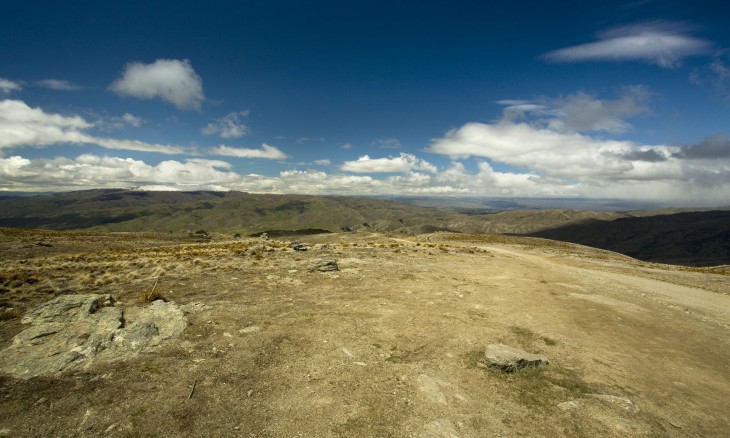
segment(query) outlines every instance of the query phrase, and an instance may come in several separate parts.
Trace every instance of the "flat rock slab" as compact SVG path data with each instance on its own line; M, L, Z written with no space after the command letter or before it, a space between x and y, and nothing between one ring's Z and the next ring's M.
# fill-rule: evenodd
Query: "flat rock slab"
M310 262L308 269L312 272L317 271L321 272L338 271L339 269L338 265L336 260L330 259L320 259Z
M12 345L0 352L0 370L19 378L26 378L86 367L97 361L111 361L122 360L159 346L169 339L178 337L186 327L187 321L182 310L176 304L157 301L140 310L133 321L125 321L123 308L116 307L110 295L69 295L58 297L31 310L21 322L30 326L15 336Z
M527 367L539 367L549 364L548 360L545 356L529 353L523 350L513 347L501 344L488 344L485 350L485 357L486 365L494 369L505 372L514 372Z

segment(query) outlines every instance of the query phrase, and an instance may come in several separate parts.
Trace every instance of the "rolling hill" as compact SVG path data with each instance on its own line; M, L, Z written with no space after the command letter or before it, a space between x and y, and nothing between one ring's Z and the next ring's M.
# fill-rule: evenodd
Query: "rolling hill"
M0 227L17 227L56 230L90 230L106 232L159 232L183 234L199 230L218 233L249 235L294 230L317 232L368 231L414 235L439 231L479 234L519 234L571 242L619 252L641 260L697 266L730 264L730 210L689 211L681 209L668 209L630 212L592 211L557 209L510 210L493 213L464 212L463 208L429 207L383 199L361 197L254 194L239 192L158 192L108 189L0 199Z

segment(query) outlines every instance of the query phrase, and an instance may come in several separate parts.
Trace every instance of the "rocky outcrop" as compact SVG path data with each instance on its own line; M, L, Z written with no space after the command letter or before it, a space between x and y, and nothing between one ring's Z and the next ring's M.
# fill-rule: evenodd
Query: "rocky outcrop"
M549 364L548 360L545 356L532 354L520 349L501 344L488 344L485 350L485 360L488 367L505 372L513 372L528 367L539 367Z
M58 297L34 309L23 318L22 323L31 325L13 338L13 344L0 352L0 370L16 377L26 378L68 370L87 367L97 361L107 361L122 360L160 345L167 340L179 336L185 328L187 323L183 312L177 305L158 300L138 311L132 321L126 321L123 309L114 305L114 301L110 295L67 295Z
M338 265L336 260L330 259L319 259L312 261L309 265L308 270L311 272L319 271L320 272L338 271L339 269Z

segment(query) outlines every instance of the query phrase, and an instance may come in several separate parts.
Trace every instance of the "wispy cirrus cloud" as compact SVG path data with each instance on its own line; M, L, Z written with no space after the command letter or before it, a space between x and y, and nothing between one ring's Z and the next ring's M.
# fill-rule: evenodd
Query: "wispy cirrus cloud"
M52 79L43 79L45 80L36 81L32 84L35 86L49 89L59 91L77 91L82 89L82 87L71 82L66 80Z
M22 90L22 87L20 83L3 78L0 78L0 94L5 94L5 95Z
M169 103L182 110L200 110L202 103L205 99L201 78L194 70L189 60L159 59L149 64L138 62L133 62L126 65L121 77L110 85L109 89L121 96L127 96L142 99L153 99L158 98Z
M690 79L694 84L706 86L715 94L730 104L730 49L716 51L710 63L704 67L695 69L690 75Z
M232 112L221 118L208 123L201 131L204 135L215 136L228 139L233 138L239 138L250 134L249 128L241 121L249 115L249 110L244 111Z
M544 54L542 58L550 62L623 61L641 61L667 68L676 67L683 58L707 53L713 45L710 41L688 35L689 27L682 23L659 21L647 22L614 28L599 33L597 41L554 50Z
M648 104L653 94L648 87L641 85L623 87L620 95L614 99L602 99L585 92L579 92L555 98L542 97L533 101L509 99L495 102L506 106L503 111L503 119L512 120L530 119L532 124L547 127L555 131L568 132L605 132L613 134L625 133L632 128L626 119L651 112Z
M377 138L371 144L383 148L390 148L394 149L402 147L400 141L396 138Z

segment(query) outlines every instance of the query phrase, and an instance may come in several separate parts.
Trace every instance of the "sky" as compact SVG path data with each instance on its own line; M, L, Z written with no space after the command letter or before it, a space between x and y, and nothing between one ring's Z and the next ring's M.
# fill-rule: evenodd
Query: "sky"
M358 195L592 198L661 202L678 206L730 205L730 4L707 0L581 1L365 1L124 1L0 1L0 191L42 192L127 187L151 190L238 190L247 192Z

